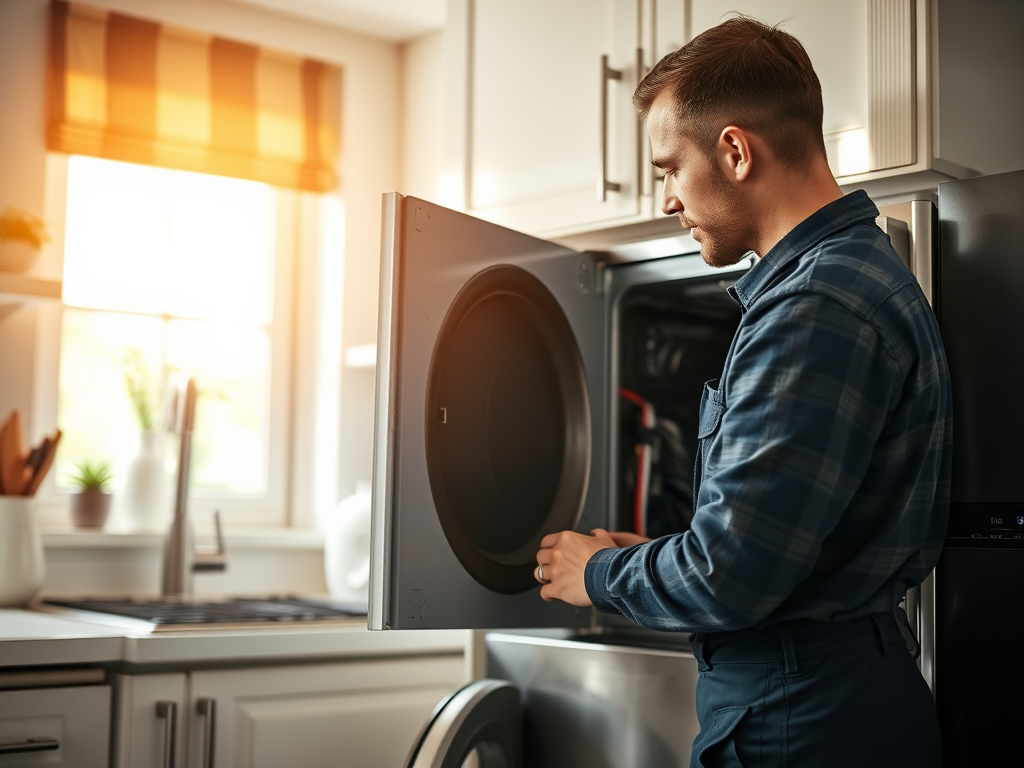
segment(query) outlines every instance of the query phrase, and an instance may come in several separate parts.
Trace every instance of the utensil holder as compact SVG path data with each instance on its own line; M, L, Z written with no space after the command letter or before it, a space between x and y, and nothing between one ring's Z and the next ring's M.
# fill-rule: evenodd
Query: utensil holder
M41 589L45 578L45 564L41 537L36 517L34 497L0 496L0 607L20 607L28 603Z

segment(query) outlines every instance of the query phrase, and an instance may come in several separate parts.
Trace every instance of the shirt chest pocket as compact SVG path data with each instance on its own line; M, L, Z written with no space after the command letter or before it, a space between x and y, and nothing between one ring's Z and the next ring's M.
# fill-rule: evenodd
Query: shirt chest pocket
M725 408L722 396L718 388L720 380L716 379L705 383L702 395L699 412L698 439L702 441L713 434L718 430L723 412Z
M695 512L698 501L701 481L705 473L709 468L709 445L718 431L725 408L724 399L719 389L720 380L716 379L705 383L700 404L697 435L698 443L695 461L694 492Z

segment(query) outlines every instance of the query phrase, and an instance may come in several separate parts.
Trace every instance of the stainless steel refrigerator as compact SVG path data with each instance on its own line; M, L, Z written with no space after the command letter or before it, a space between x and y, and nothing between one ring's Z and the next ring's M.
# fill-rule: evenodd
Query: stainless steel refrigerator
M1018 729L1024 721L1024 496L1024 202L1024 171L949 182L939 186L933 282L934 302L951 371L954 402L954 446L951 512L945 545L934 575L934 677L932 681L943 737L944 765L956 768L1024 765L1024 745Z

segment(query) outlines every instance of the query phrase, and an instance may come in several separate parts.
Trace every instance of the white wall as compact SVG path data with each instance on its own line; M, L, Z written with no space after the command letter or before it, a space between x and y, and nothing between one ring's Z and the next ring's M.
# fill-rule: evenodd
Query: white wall
M435 201L440 162L444 121L443 86L443 32L439 31L408 42L400 48L401 87L399 123L402 127L399 156L401 171L398 182L388 190ZM373 368L345 369L345 397L342 404L342 423L346 426L341 449L339 492L342 497L354 492L356 481L372 479L372 456L368 449L373 439L375 377ZM346 289L347 319L358 316L360 323L346 322L345 345L375 344L377 293L368 291L359 295ZM367 259L359 276L365 285L376 284L379 262ZM364 321L374 319L372 324Z
M437 180L441 170L442 139L444 127L444 32L440 31L406 43L402 50L403 89L402 94L403 122L405 129L403 140L402 193L433 201L437 199Z
M155 534L137 534L113 537L97 533L52 532L43 535L45 552L46 574L41 593L44 597L69 596L123 596L128 593L155 595L161 591L162 537ZM194 578L194 594L201 596L290 594L328 595L321 538L313 532L290 531L273 538L233 533L228 543L228 566L224 573L197 573ZM204 545L214 544L208 537L198 537Z
M23 208L41 216L44 210L44 165L46 4L40 0L0 0L0 150L0 211L9 206ZM0 320L0 419L16 407L28 421L29 434L35 437L30 420L32 409L32 372L34 365L35 329L34 315L31 310L20 309Z
M0 100L4 115L0 123L0 210L9 205L25 208L42 216L44 175L43 168L45 110L46 3L41 0L4 0L0 5Z
M338 286L338 302L342 302L343 346L375 341L379 252L381 193L398 189L401 174L402 56L399 44L255 8L216 0L90 0L92 5L331 62L342 66L342 155L339 170L346 222L344 278ZM43 215L45 195L45 80L48 4L46 0L0 0L0 103L4 108L0 127L0 209L13 204ZM345 370L341 390L341 445L346 447L339 466L338 489L340 497L352 492L356 478L369 476L372 434L372 373ZM34 321L32 309L22 309L0 322L0 412L16 408L31 415ZM29 436L48 430L52 425L29 425Z

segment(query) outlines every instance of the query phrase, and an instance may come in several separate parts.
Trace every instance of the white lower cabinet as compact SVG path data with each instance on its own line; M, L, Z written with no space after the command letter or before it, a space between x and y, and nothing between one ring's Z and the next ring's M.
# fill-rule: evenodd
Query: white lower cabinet
M106 768L109 764L109 744L111 705L110 687L97 685L0 691L0 766L6 768L40 766L51 768Z
M115 706L113 760L114 768L132 766L139 768L150 766L157 768L178 768L186 765L180 758L184 745L183 721L187 700L187 672L159 674L114 675Z
M414 739L438 702L466 680L462 655L447 655L340 662L118 676L116 683L115 768L160 766L170 768L280 768L290 766L351 766L359 768L394 768L403 764Z

